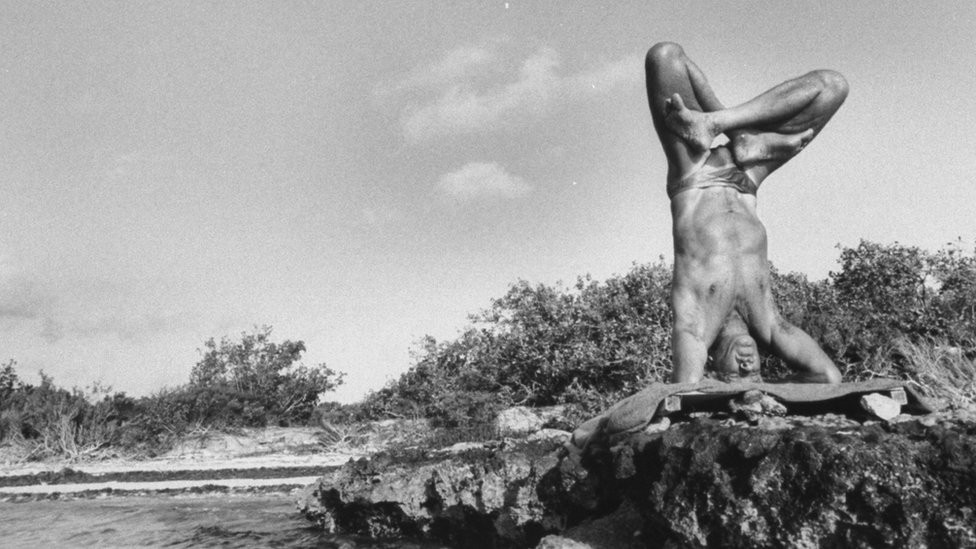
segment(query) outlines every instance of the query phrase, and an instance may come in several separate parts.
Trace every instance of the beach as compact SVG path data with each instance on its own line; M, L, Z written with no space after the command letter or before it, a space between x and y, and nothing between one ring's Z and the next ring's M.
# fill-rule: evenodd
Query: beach
M290 428L271 427L262 429L244 429L229 433L212 433L188 438L163 455L144 459L109 454L95 455L79 460L62 459L31 462L16 460L8 447L0 455L0 499L10 499L19 496L42 497L53 494L81 494L87 492L144 493L198 490L206 486L224 490L281 490L304 486L314 481L317 477L351 459L365 455L364 451L326 449L318 439L319 429L306 427Z

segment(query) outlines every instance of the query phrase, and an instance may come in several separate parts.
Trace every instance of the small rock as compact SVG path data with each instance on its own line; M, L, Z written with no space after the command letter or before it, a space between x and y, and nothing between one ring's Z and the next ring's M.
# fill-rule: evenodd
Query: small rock
M543 538L536 547L536 549L594 549L591 545L564 537L556 535L550 535Z
M733 400L729 402L730 411L738 417L743 417L751 423L757 423L762 417L775 416L785 416L787 411L786 407L774 398L764 393L757 391L749 391L744 394L738 399Z
M532 412L540 418L545 426L554 428L567 429L562 425L567 423L565 419L570 407L566 405L555 405L551 406L531 407Z
M765 394L758 390L751 390L747 391L741 395L740 399L743 404L753 404L761 401L765 395Z
M671 425L671 420L666 416L654 421L645 427L643 431L644 433L649 434L666 431Z
M458 442L449 447L434 450L439 454L456 454L475 449L480 449L485 447L485 442Z
M901 404L894 400L886 396L877 393L873 393L862 396L860 400L860 404L863 409L869 413L882 420L887 421L893 419L901 413Z
M495 426L498 433L502 436L506 436L523 435L537 431L543 426L544 422L540 416L527 407L521 406L517 406L500 411L495 420Z
M627 479L633 477L637 472L634 462L634 451L632 447L624 445L613 448L612 452L614 467L614 478L618 479Z
M540 440L559 442L567 442L572 434L570 432L557 429L550 429L542 429L529 435L526 440L533 441L542 441Z

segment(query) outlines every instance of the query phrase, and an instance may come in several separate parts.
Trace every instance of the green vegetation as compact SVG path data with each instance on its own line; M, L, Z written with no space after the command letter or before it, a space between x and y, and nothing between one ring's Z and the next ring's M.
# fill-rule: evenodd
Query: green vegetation
M514 405L568 405L569 415L560 426L566 428L654 381L666 380L670 371L670 267L660 260L602 282L583 277L570 287L517 282L488 308L471 316L469 326L453 341L422 340L410 369L394 382L353 405L317 404L318 396L339 386L343 376L322 365L311 368L300 365L303 342L272 343L270 328L260 328L238 340L207 341L188 383L138 400L94 386L88 391L58 389L46 375L37 387L19 381L13 360L0 368L0 441L16 443L30 449L29 457L80 456L107 446L157 453L188 434L204 429L315 424L324 426L324 437L336 445L356 444L367 436L360 422L393 418L429 419L435 429L429 441L451 442L488 436L497 410ZM957 404L973 404L976 390L976 256L953 244L933 253L909 246L862 241L857 247L840 249L839 270L822 281L811 281L801 274L773 272L774 291L783 316L809 332L838 364L848 381L881 376L910 380L929 393ZM763 375L771 380L787 372L780 360L766 356Z
M304 425L310 421L321 393L330 391L342 383L342 376L323 365L308 368L299 362L305 347L302 341L271 342L271 327L264 327L243 335L239 343L224 339L218 343L211 339L205 343L201 359L193 369L189 383L137 399L96 386L86 393L78 389L70 391L55 387L50 377L43 375L39 386L23 383L16 374L14 360L0 368L0 442L15 444L22 448L27 459L39 459L52 456L80 457L106 447L114 447L151 455L164 451L182 437L199 430L274 425Z
M518 282L486 310L471 317L471 325L452 341L438 342L428 337L422 344L413 367L393 383L341 412L355 418L428 417L445 427L477 428L499 409L517 404L533 405L572 404L583 418L655 381L666 380L670 369L670 266L660 262L635 266L629 273L600 282L581 277L572 288ZM863 241L857 247L841 249L838 271L821 281L811 281L801 274L773 272L774 290L783 315L818 340L850 381L881 376L912 380L936 396L974 397L972 381L976 356L976 257L953 244L933 253L897 243L886 245ZM763 371L766 379L775 379L788 371L778 359L766 356Z
M592 410L620 396L638 391L647 380L664 379L670 366L670 317L669 302L670 269L662 263L637 267L626 275L601 282L581 277L572 289L517 282L504 297L493 301L490 308L471 317L472 324L454 341L438 343L430 337L423 342L414 366L393 384L368 396L356 409L361 417L430 417L436 425L447 427L473 427L494 416L497 410L514 404L545 405L573 402Z
M97 450L118 435L126 413L130 412L133 401L124 395L106 396L93 405L84 392L78 389L70 391L56 387L50 377L42 374L40 385L34 386L21 382L15 371L15 363L12 359L0 369L0 441L16 443L23 446L26 459L41 458L54 455L76 458ZM105 391L95 386L90 392L96 396Z

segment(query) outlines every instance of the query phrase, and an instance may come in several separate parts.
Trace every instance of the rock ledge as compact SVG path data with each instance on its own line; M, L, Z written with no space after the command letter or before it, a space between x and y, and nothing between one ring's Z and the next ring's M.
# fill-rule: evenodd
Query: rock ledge
M860 422L841 416L766 418L754 425L729 419L698 418L676 423L664 432L633 434L611 447L594 446L584 456L565 451L556 440L491 442L455 453L419 452L381 455L350 462L306 489L299 506L304 513L329 531L378 537L429 539L454 547L797 547L848 546L893 547L976 547L976 418L971 414L934 414L892 422Z

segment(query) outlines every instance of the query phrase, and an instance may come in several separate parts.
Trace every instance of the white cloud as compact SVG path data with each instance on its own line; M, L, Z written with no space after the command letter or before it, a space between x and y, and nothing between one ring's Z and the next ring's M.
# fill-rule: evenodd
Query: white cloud
M129 340L172 330L185 324L190 320L186 312L169 310L164 306L142 303L138 295L141 284L136 282L123 284L114 281L82 280L69 280L37 282L41 277L0 265L0 334L24 330L40 337L48 343L56 343L65 337L84 338L99 338L107 335Z
M420 88L446 86L477 75L489 70L499 60L496 52L484 46L468 46L454 49L446 55L439 61L428 67L415 69L408 77L390 87L378 89L378 94L385 95L395 92Z
M42 315L47 308L49 300L34 283L23 277L16 276L12 277L4 277L0 282L0 319L15 319L24 320L37 318Z
M445 193L462 201L468 201L479 198L513 198L524 195L531 191L531 186L521 178L508 173L503 167L496 163L471 162L454 171L444 175L439 179L437 185Z
M381 205L364 208L361 210L363 224L373 227L379 227L387 225L401 219L401 214L396 210L390 207Z
M403 108L401 117L404 131L409 140L418 141L438 136L495 129L542 115L561 105L601 95L626 82L639 82L641 73L640 56L633 55L588 70L566 75L560 73L561 61L557 51L543 46L519 63L510 63L509 66L518 66L517 72L507 71L504 57L499 53L497 44L479 48L459 48L447 54L442 60L396 84L391 88L411 97Z
M51 300L33 279L21 270L16 260L7 254L0 253L0 320L11 320L15 321L36 319L44 314L49 307Z
M642 85L643 69L643 57L636 55L631 55L590 70L581 72L566 78L563 85L566 91L578 98L585 98L606 93L621 85L637 83Z

